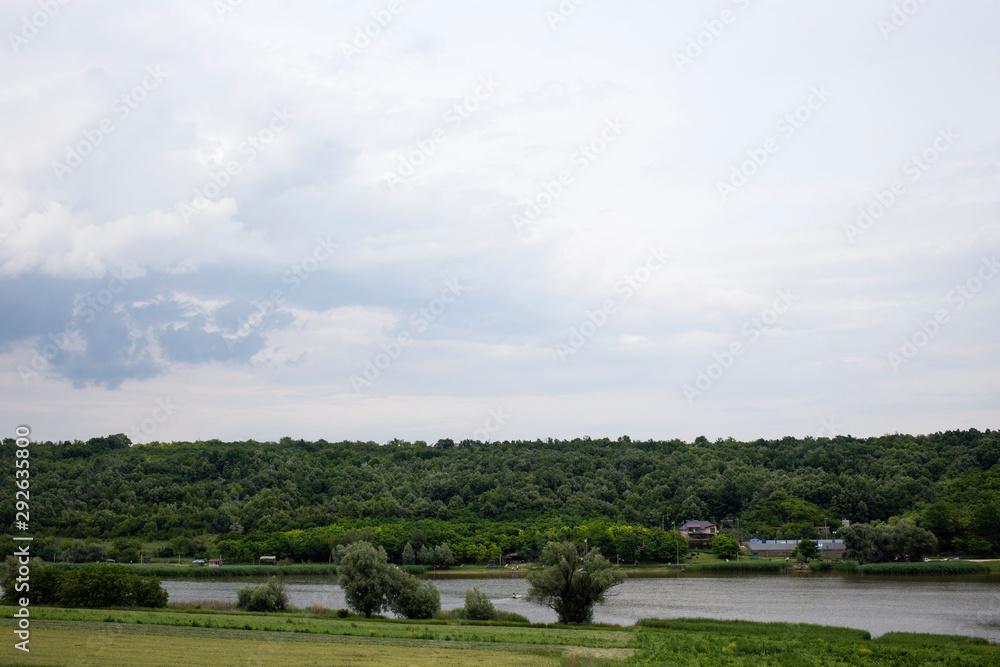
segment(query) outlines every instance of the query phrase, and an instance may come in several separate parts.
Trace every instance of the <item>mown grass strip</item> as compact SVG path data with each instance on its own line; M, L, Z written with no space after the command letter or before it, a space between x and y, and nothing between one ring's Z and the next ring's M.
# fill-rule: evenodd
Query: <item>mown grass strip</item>
M728 635L759 636L768 636L789 638L822 639L829 641L866 641L871 639L871 634L867 631L850 628L779 622L760 622L736 620L724 620L693 618L673 619L647 619L638 620L637 626L641 628L662 629L686 632L711 633L724 633Z
M209 630L172 632L175 628L93 628L83 624L69 624L76 627L38 627L32 631L33 650L30 654L14 655L15 649L6 645L0 646L0 664L68 666L91 664L107 667L130 667L137 665L152 667L199 667L203 665L276 665L295 667L301 665L350 665L370 667L386 665L433 665L489 667L513 665L546 666L562 664L558 656L573 648L545 649L529 646L451 644L443 642L388 641L359 638L333 638L317 636L284 636L280 633L254 633L238 634L231 630L222 632Z
M200 612L113 609L103 610L38 607L33 611L33 619L44 621L90 622L129 625L154 625L258 632L262 631L304 633L394 639L457 640L488 643L509 643L543 645L567 645L608 648L629 646L635 637L634 631L615 626L611 628L587 626L577 627L490 623L486 622L339 619L297 613L265 614L242 612Z

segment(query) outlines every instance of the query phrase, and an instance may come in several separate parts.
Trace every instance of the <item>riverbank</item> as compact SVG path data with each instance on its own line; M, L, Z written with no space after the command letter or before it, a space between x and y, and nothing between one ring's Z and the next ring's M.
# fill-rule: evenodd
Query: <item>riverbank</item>
M858 566L856 562L817 560L804 564L783 560L766 560L754 561L744 560L685 563L681 565L665 564L622 565L622 569L629 578L672 578L689 574L777 574L830 573L906 575L962 575L1000 573L1000 561L943 561L908 563L881 563ZM325 564L259 565L228 565L217 567L164 564L119 564L124 568L137 574L172 579L196 578L215 579L281 576L286 577L313 576L336 577L337 566ZM460 579L523 579L536 566L530 565L496 568L473 565L464 565L438 570L419 565L402 566L409 573L435 580ZM59 568L79 567L84 564L51 564Z
M599 625L567 626L473 622L452 620L409 621L384 619L338 618L335 610L295 611L271 614L172 608L164 610L94 610L38 607L32 610L31 653L16 651L9 641L0 646L0 664L66 667L86 662L111 667L141 664L153 667L233 664L328 665L552 665L769 665L773 664L880 665L944 664L983 667L1000 663L1000 647L967 637L894 633L874 639L865 631L816 625L685 619L643 621L632 627ZM0 626L11 629L10 613L4 613Z

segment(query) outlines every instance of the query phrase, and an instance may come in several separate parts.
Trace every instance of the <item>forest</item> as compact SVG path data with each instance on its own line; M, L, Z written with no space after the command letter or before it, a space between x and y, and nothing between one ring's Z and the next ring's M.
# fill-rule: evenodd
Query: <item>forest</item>
M338 546L363 538L380 545L398 563L408 542L413 550L447 544L459 560L483 560L511 551L533 556L550 540L575 538L630 560L668 560L681 548L671 527L689 519L708 519L739 537L818 537L820 526L840 527L841 521L896 524L901 519L932 531L941 550L994 555L1000 550L1000 432L970 429L931 434L765 440L633 441L629 438L479 442L338 442L293 440L232 442L210 441L136 444L121 434L84 441L39 442L31 445L31 522L38 537L195 541L208 533L221 555L242 561L264 552L301 561L327 562ZM0 453L7 461L0 474L6 489L13 485L13 440L7 439ZM11 505L1 510L8 525L15 519Z

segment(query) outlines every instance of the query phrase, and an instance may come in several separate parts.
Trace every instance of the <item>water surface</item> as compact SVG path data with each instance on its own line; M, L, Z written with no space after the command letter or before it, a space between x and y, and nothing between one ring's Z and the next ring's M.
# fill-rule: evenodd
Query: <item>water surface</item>
M875 636L894 631L978 636L1000 644L1000 577L980 577L925 580L878 578L866 576L745 576L630 579L615 590L616 594L595 609L594 621L628 626L645 617L667 618L690 617L814 623L868 630ZM534 622L556 622L554 611L522 599L511 599L513 592L526 593L529 585L525 579L436 579L443 610L463 606L465 591L474 586L491 597L496 607L522 614ZM164 580L171 603L196 600L237 601L236 590L247 584L247 580ZM341 588L326 578L288 578L289 604L302 608L315 604L332 609L347 608Z

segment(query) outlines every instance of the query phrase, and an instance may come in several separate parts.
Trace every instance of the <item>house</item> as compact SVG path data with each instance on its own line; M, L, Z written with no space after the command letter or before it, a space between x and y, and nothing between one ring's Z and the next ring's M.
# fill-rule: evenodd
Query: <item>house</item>
M708 521L690 520L682 523L679 529L680 534L686 538L691 545L701 545L705 544L718 533L718 526Z
M788 557L798 544L799 540L761 540L753 539L745 543L748 547L751 555L778 557ZM826 558L838 558L842 557L845 549L843 540L816 540L820 550L819 555Z
M222 559L209 559L208 564L209 562L209 567L220 567L224 564Z

